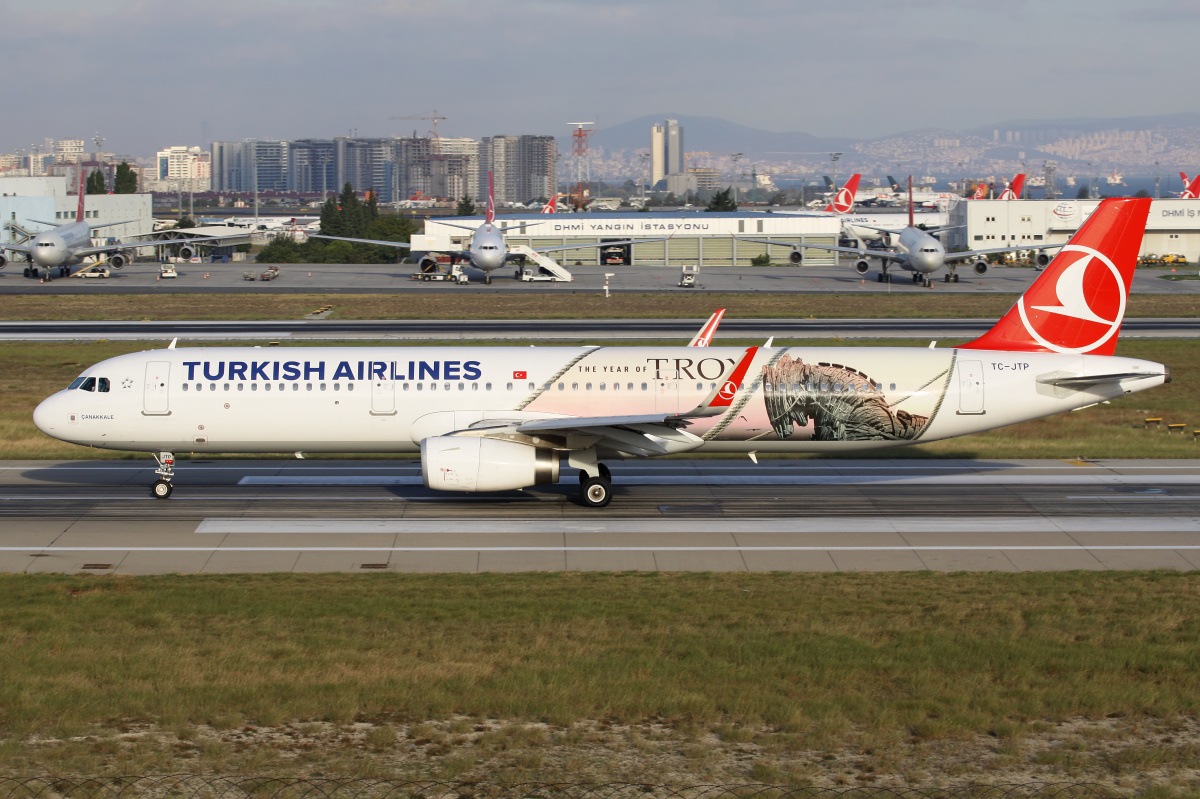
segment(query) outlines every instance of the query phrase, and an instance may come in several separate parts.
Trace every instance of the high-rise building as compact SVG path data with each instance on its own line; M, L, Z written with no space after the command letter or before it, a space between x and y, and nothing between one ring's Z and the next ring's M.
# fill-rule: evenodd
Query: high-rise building
M683 129L675 119L668 119L664 123L652 126L650 134L650 164L651 170L650 185L654 186L668 175L683 173L685 169Z
M273 191L282 192L288 190L288 142L276 140L259 141L251 140L240 142L213 142L211 150L211 172L212 190L248 192L256 191Z
M53 148L54 162L62 164L76 164L83 160L84 156L84 140L60 140L54 142Z
M526 203L535 198L547 198L557 191L555 168L557 157L556 142L553 136L522 135L486 137L481 144L479 151L479 187L476 194L476 200L486 200L488 171L493 173L494 194L496 202Z
M336 144L331 140L304 139L289 142L288 155L288 191L310 194L318 192L325 194L340 191L341 187L337 179L336 163Z
M382 202L392 202L400 198L396 195L398 166L395 154L395 138L360 138L338 137L334 140L336 148L337 187L339 191L348 183L357 192L373 191Z
M173 190L173 188L162 185L169 183L178 184L182 182L190 191L207 191L210 187L211 170L210 153L203 151L200 147L172 146L157 153L156 160L157 168L152 172L144 176L150 183L149 190Z

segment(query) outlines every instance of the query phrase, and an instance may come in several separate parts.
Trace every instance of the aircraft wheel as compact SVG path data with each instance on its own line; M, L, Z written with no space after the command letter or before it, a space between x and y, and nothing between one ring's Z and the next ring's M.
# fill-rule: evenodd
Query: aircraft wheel
M953 280L954 284L959 282L959 277L956 273L954 276L953 274Z
M30 268L26 265L23 272L23 276L27 278L30 276Z
M877 282L882 283L884 280L884 276L882 273L878 274L877 275Z
M167 499L171 496L173 489L172 483L161 479L154 482L151 487L152 494L155 498L162 499Z
M948 283L951 282L951 275L948 273L944 275L944 282Z
M589 507L605 507L611 500L611 482L603 477L590 477L582 483L581 498L583 504Z
M514 271L514 278L515 280L519 280L521 275L521 273L520 269L518 269Z

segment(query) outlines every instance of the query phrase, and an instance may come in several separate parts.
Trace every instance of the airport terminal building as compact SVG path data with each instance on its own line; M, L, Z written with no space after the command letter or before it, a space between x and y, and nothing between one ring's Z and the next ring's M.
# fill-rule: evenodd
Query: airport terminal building
M510 228L505 234L511 245L524 245L534 249L575 244L594 244L631 239L662 239L620 247L571 250L546 254L564 265L703 266L750 265L751 259L768 251L774 263L786 263L790 247L808 242L836 246L840 231L840 221L836 216L819 214L805 215L756 212L705 213L701 212L662 214L633 212L629 213L541 214L535 213L497 216L497 225ZM468 244L472 231L450 225L477 227L483 220L481 216L426 220L424 234L412 236L413 252L463 249ZM810 248L803 251L804 264L833 266L835 253ZM780 242L778 247L738 240L739 235Z
M1100 200L963 200L951 210L949 224L956 227L947 232L945 239L948 249L981 249L1065 243L1099 204ZM1182 253L1190 263L1200 261L1200 199L1159 199L1152 202L1140 254Z

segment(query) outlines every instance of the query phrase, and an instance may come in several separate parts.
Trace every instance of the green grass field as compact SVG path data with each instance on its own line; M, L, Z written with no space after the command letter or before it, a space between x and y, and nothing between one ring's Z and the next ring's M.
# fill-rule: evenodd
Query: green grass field
M1200 341L1169 339L1127 339L1120 342L1117 354L1163 362L1172 368L1173 383L1100 406L958 439L880 451L878 457L1111 458L1200 458L1200 442L1195 442L1190 431L1200 428L1200 408L1194 399L1200 391L1200 375L1194 366L1200 362ZM126 457L117 451L88 449L50 439L33 427L31 414L38 401L68 385L85 366L119 354L152 348L149 342L55 343L0 343L0 384L6 401L0 407L0 459L94 459ZM832 341L780 341L776 345L921 346L928 342L846 340ZM1145 417L1162 417L1165 423L1185 423L1185 435L1142 429ZM144 453L128 457L147 458Z
M0 643L5 654L0 689L0 770L19 773L131 773L177 769L219 772L461 777L484 759L509 754L505 779L532 779L573 773L547 753L564 748L610 763L604 775L658 781L647 753L666 745L694 776L708 775L722 746L750 753L730 766L744 779L803 780L803 764L853 756L871 761L874 774L931 769L928 760L987 770L971 748L986 740L987 757L1066 770L1070 760L1113 776L1163 764L1200 765L1200 749L1181 751L1187 720L1200 714L1200 575L1190 573L862 574L561 574L515 575L263 575L112 578L0 575ZM1177 737L1125 752L1120 768L1101 758L1100 741L1167 728ZM1089 728L1090 751L1032 746L1064 723ZM640 765L618 767L606 731L642 754ZM307 756L295 739L333 729L331 745ZM285 741L247 747L270 734Z

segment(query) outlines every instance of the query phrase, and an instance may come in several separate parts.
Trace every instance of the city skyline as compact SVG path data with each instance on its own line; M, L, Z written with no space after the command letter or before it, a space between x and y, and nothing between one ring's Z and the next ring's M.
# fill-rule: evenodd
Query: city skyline
M0 133L0 150L15 151L49 135L61 138L105 136L110 151L148 155L169 144L208 144L215 140L373 136L425 135L428 122L392 118L440 112L440 135L477 138L501 134L567 135L571 119L596 119L600 129L648 114L672 113L717 116L766 130L871 139L929 125L952 130L1009 119L1165 114L1197 106L1200 88L1179 78L1190 65L1186 47L1170 46L1188 23L1200 22L1200 7L1184 0L1162 0L1137 9L1111 0L1003 4L868 0L854 5L766 0L731 6L711 0L577 4L563 0L515 0L507 5L459 0L430 4L398 0L337 5L326 0L214 2L203 13L159 0L53 0L35 7L7 3L1 60L19 78L0 88L6 107L16 109ZM129 113L127 97L161 97L165 113ZM123 42L95 51L95 32L118 20ZM453 44L492 41L493 49ZM437 69L411 70L414 58Z

